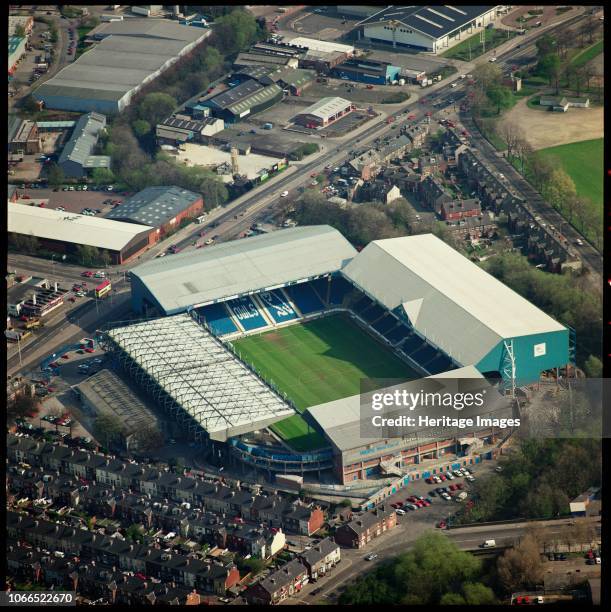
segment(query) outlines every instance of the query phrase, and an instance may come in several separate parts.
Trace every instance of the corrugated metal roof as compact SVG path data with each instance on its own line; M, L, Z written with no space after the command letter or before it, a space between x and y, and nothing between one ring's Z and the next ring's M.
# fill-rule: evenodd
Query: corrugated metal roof
M309 226L275 231L268 234L243 239L191 252L183 253L147 262L133 269L132 274L141 280L163 309L170 314L195 306L236 295L284 284L289 282L338 271L357 252L337 230L328 226Z
M539 333L562 331L566 328L431 233L372 242L342 270L346 277L365 290L390 310L401 306L408 312L418 312L412 323L414 328L461 364L475 364L502 340ZM420 308L414 309L409 306L421 300Z
M361 407L362 395L359 394L310 407L307 411L334 444L341 451L345 451L363 446L376 444L381 441L370 437L361 437L362 430L366 431L365 422L370 419L371 415L361 414ZM426 378L454 379L454 378L469 379L483 379L482 374L473 366L467 366L449 372L431 376ZM384 388L384 392L392 393L394 389L418 392L422 386L422 382L425 378L419 378L415 381Z
M126 219L135 222L158 227L164 224L189 207L203 196L176 186L156 186L146 188L124 201L122 205L114 209L106 217L110 219Z
M349 55L354 54L354 48L353 46L305 37L296 37L286 43L289 45L308 48L309 50L325 52L326 53L345 53Z
M100 130L104 128L106 124L106 117L98 113L89 113L79 118L70 139L62 151L58 160L58 166L68 161L73 161L85 167L87 160L90 156L97 142Z
M98 248L119 251L125 247L130 241L140 234L153 231L152 227L94 217L13 203L8 204L8 232L73 243L94 246Z
M319 117L324 120L325 120L338 113L345 110L351 105L351 102L340 97L325 97L298 113L300 115L310 114Z

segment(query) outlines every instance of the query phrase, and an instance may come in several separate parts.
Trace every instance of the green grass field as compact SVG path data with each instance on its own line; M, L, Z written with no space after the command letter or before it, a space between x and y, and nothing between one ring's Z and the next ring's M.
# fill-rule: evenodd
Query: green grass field
M545 156L559 162L575 183L578 194L588 198L598 207L602 207L603 199L603 157L604 153L603 138L591 140L582 141L544 149L540 151Z
M253 365L263 378L271 382L292 400L298 411L302 412L308 407L360 393L360 381L364 378L394 378L407 379L416 378L420 376L390 351L378 343L344 315L336 315L236 340L232 344L243 360ZM310 450L324 445L324 441L318 433L312 430L300 415L295 415L271 426L275 432L297 450Z

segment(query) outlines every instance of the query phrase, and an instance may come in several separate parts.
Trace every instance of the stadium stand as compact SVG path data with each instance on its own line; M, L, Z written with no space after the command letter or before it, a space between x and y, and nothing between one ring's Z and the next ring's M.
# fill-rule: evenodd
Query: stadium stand
M410 354L411 358L418 363L424 365L428 362L432 361L436 356L438 354L436 349L431 346L427 344L425 344L417 350Z
M268 326L267 322L259 310L257 306L250 297L245 296L231 300L226 303L227 307L243 327L245 331L248 331Z
M385 336L391 343L391 344L395 345L410 335L410 330L404 325L400 324L397 328L392 329L391 331L386 333Z
M431 374L438 374L455 368L455 367L451 360L447 356L443 355L439 355L429 363L426 368Z
M305 315L320 311L324 309L324 305L313 289L310 283L301 283L301 284L290 286L284 289L285 291L301 312L301 313Z
M195 310L195 311L206 323L214 334L218 336L237 332L238 329L232 320L224 304L218 303L202 307Z
M372 328L379 332L380 334L384 335L397 325L397 321L394 317L390 315L386 315L373 324Z
M372 300L365 295L361 295L353 305L351 310L356 314L361 315L373 304Z
M274 290L267 292L262 292L256 295L276 323L283 323L288 321L297 319L298 315L293 308L287 301L281 290Z
M411 354L418 350L422 346L424 341L414 333L406 338L404 342L403 342L400 347L406 354Z
M328 277L323 277L315 280L310 283L315 292L319 297L323 303L323 304L327 305L329 302L329 295L328 297L329 290L329 286L330 282Z
M388 312L383 308L378 305L379 304L374 304L365 310L361 315L364 320L371 324L372 323L384 316Z
M353 290L353 286L347 281L342 277L334 277L331 283L329 302L330 305L341 305L343 302L345 297Z

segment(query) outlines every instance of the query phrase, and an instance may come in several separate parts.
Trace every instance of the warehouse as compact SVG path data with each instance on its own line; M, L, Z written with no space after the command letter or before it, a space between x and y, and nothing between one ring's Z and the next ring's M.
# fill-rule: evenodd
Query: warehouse
M321 99L295 116L292 120L297 124L310 128L318 128L325 127L354 110L354 105L348 100L338 97L327 97Z
M173 116L162 123L156 126L156 135L158 144L163 144L176 145L191 141L198 142L203 141L224 129L224 122L221 118L205 117L200 120L182 119L176 116Z
M304 37L298 37L286 42L288 45L299 48L305 48L309 51L315 51L327 53L342 53L347 59L355 54L355 50L353 46L310 38Z
M270 75L272 80L285 89L287 89L290 95L301 96L303 92L315 79L315 72L311 70L294 69L283 69Z
M202 103L210 108L213 115L222 119L226 122L234 122L246 116L260 112L272 106L281 100L283 96L283 90L276 84L264 86L252 79L250 79Z
M299 64L299 60L297 58L284 55L275 55L268 53L260 53L250 52L248 53L240 53L234 61L234 66L238 67L247 66L270 66L285 67L293 69L297 68Z
M93 155L100 133L106 127L106 116L93 112L80 117L69 140L64 147L57 162L66 177L81 178L87 175L88 170L95 168L110 168L110 156Z
M419 6L414 5L402 7L389 6L366 18L357 24L357 37L368 41L388 44L437 54L446 50L494 22L497 6L475 6L449 5Z
M109 115L121 112L131 101L133 97L143 86L156 78L182 57L189 53L209 35L211 31L181 25L172 21L159 19L151 20L136 18L102 24L91 34L93 39L101 41L38 88L34 93L35 98L43 101L48 108L84 112L93 111Z
M34 154L41 151L41 142L38 128L36 123L30 120L24 120L19 127L9 143L9 150L11 153Z
M398 80L400 76L401 68L396 66L392 66L389 62L355 59L350 59L334 67L331 71L331 75L337 78L372 84L384 85Z
M153 227L75 214L54 210L11 203L8 207L8 233L36 237L42 248L65 254L76 254L79 245L87 245L109 252L112 264L121 264L138 256L156 242L156 233Z
M106 218L155 227L159 237L179 227L182 220L196 217L203 209L203 200L201 195L176 186L157 186L146 188L127 199L119 206L115 208L108 214Z

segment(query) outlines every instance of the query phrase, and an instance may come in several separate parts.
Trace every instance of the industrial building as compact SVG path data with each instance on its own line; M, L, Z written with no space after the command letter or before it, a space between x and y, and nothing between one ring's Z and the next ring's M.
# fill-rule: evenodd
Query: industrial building
M182 118L177 115L166 120L162 123L156 126L156 136L158 144L162 145L165 144L174 146L188 142L204 142L225 128L223 119L212 117L204 117L200 119L186 118ZM194 107L193 113L197 114L198 110Z
M293 119L295 123L311 128L318 128L325 127L354 110L354 104L348 100L338 97L325 97L308 107L296 115Z
M287 45L314 52L333 53L339 53L344 54L345 57L348 58L354 55L355 51L354 46L343 44L311 38L303 37L296 37L286 43Z
M403 7L389 6L365 18L357 24L357 39L386 44L390 44L394 47L403 47L437 54L446 50L494 22L497 16L497 6L479 6L447 5L419 6L413 5Z
M19 62L25 54L26 50L27 38L15 36L9 36L8 41L8 72L9 78L13 74Z
M142 435L152 431L159 431L159 422L155 415L118 375L107 369L103 369L71 388L80 400L84 413L93 418L106 417L112 418L120 427L117 437L112 445L124 450L130 451L137 450L141 447Z
M350 59L334 67L331 71L331 75L336 78L371 84L385 85L396 81L400 78L401 68L392 65L388 62L358 59Z
M176 186L155 186L146 188L127 199L119 206L113 209L105 218L154 227L159 237L174 229L178 228L182 220L195 217L203 211L203 200L201 195Z
M106 127L106 117L98 113L91 112L80 117L75 126L72 135L64 147L57 162L66 177L79 178L86 176L88 171L94 168L110 168L110 156L93 155L100 133Z
M181 58L191 52L209 35L211 31L182 25L174 21L159 19L150 20L134 18L103 24L90 33L91 39L101 41L35 90L34 96L49 108L71 111L88 112L93 111L110 116L123 110L143 86L151 82Z
M9 152L16 154L34 154L41 151L41 141L38 128L36 123L30 120L22 120L16 130L11 136L8 145Z
M10 203L8 207L8 233L36 237L43 248L65 254L76 254L78 245L88 245L108 252L114 265L124 263L142 253L156 241L156 233L153 227L123 222L42 208Z
M260 112L272 106L283 99L283 90L275 83L265 86L253 79L248 79L240 84L201 103L210 108L213 115L231 123L250 115Z
M198 438L211 445L221 454L271 472L290 473L331 470L343 484L381 473L401 475L421 461L455 453L461 455L496 439L500 431L486 424L467 430L450 430L447 436L398 438L381 435L367 437L361 428L360 395L348 397L309 408L304 418L325 438L327 446L304 453L258 444L249 434L291 413L292 402L249 370L227 344L228 340L343 310L373 337L426 378L474 379L485 386L498 379L510 389L538 381L541 373L573 362L574 339L567 329L430 233L375 241L358 253L337 230L326 226L308 226L249 238L142 264L132 270L132 310L145 315L173 315L105 331L101 340L140 384L157 398L162 397L174 416Z
M240 53L234 61L234 66L269 66L286 67L292 69L296 69L299 65L299 61L296 57L292 57L284 55L277 55L266 53L259 53L250 52L246 53Z

